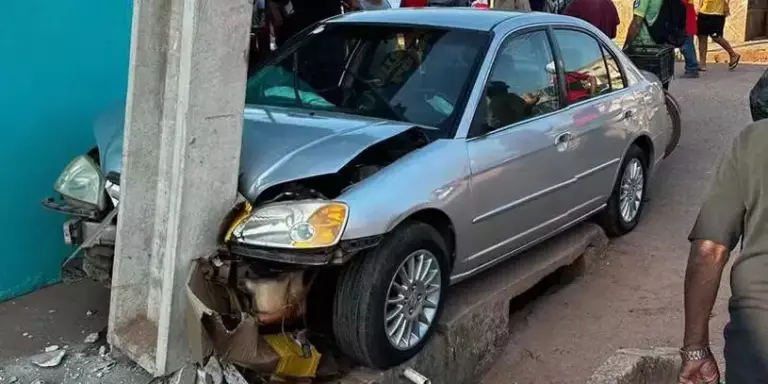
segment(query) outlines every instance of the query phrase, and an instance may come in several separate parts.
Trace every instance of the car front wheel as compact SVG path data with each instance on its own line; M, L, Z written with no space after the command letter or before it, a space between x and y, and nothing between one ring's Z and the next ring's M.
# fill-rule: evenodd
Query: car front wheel
M341 273L334 302L333 326L336 339L340 348L346 355L359 363L376 368L387 368L404 362L419 352L433 333L442 310L449 283L450 266L447 245L439 232L429 225L419 222L409 222L394 231L376 248L368 253L359 255Z
M623 235L634 229L638 223L645 204L645 196L647 169L647 162L645 153L636 145L632 145L627 153L621 166L620 173L606 207L599 215L597 220L608 236L614 237Z

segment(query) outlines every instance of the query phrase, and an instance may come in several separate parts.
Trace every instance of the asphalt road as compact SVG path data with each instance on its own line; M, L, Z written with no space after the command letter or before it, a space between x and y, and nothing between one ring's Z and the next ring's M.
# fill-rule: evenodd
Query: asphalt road
M683 276L688 249L687 235L693 223L717 159L738 132L751 121L748 103L748 93L766 67L744 65L731 73L722 65L711 65L699 80L677 79L670 89L682 106L683 134L679 148L662 166L650 185L651 199L642 222L633 233L612 241L606 258L584 276L565 286L550 286L522 305L515 304L509 344L493 368L483 379L484 384L518 383L584 383L595 369L619 348L663 346L679 347L682 341L683 312L682 305ZM722 347L722 327L727 321L728 282L725 278L711 323L713 349L720 355Z

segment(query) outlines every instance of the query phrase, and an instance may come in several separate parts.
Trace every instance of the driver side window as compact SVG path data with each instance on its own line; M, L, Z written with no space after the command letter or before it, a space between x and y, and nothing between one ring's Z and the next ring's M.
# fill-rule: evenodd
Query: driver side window
M553 56L546 31L537 31L526 34L510 37L500 47L485 89L484 95L479 105L474 126L484 132L476 132L480 134L521 122L557 110L560 103L557 78Z

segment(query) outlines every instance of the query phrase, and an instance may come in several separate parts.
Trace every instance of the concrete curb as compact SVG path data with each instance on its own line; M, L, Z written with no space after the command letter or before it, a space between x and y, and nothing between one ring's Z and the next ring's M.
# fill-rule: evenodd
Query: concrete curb
M650 349L624 349L620 350L606 361L593 375L589 380L587 384L676 384L681 363L680 357L677 349L671 348L654 348Z
M409 367L429 378L432 383L451 384L475 383L489 368L506 343L509 335L509 303L512 298L525 292L548 275L565 266L576 264L580 268L585 268L594 260L603 256L609 240L599 227L591 223L584 223L543 244L468 281L452 287L443 316L433 337L418 356L403 365L383 372L366 369L358 369L340 381L341 384L385 384L408 383L402 376L404 370Z

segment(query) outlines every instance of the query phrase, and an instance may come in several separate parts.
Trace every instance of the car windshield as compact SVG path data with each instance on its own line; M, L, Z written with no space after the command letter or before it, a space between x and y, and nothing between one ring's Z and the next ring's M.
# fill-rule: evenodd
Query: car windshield
M261 68L247 81L246 103L267 106L295 107L317 110L324 110L401 121L438 128L446 132L452 129L461 111L470 85L474 83L477 64L484 55L489 35L482 32L462 30L385 25L359 25L330 23L320 25L278 53L275 60Z

